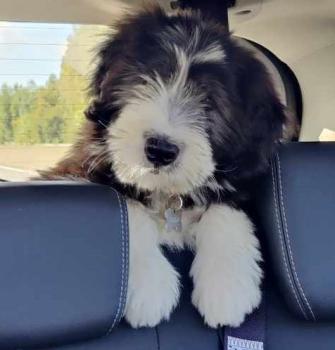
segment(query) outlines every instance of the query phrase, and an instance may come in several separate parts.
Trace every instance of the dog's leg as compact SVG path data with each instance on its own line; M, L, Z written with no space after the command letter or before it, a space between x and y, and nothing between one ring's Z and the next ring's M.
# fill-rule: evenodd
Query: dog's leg
M261 254L259 250L259 243L254 234L254 229L252 223L244 212L232 208L226 205L212 205L203 216L197 226L195 234L196 254L191 270L191 275L194 281L194 289L192 297L192 301L209 326L216 327L225 325L238 326L244 321L246 315L252 312L259 304L261 300L260 284L262 279L262 273L259 263L261 259Z
M163 320L167 320L175 306L177 305L179 297L179 275L168 261L160 250L158 232L156 224L141 205L128 201L130 246L129 269L129 278L125 316L126 320L134 327L154 327Z

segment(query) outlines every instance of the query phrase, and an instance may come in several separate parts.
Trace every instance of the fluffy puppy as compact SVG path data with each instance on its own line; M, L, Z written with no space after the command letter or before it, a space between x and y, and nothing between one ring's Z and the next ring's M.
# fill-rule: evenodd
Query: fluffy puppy
M82 178L114 187L127 198L130 226L130 272L125 317L133 327L154 326L163 320L167 320L178 302L179 294L179 275L160 250L162 245L178 248L191 247L196 254L190 273L194 282L192 301L209 326L216 327L223 325L239 326L250 312L259 305L261 298L260 288L262 273L260 266L261 256L253 225L248 217L240 208L247 194L250 181L266 169L268 162L283 134L285 115L267 72L262 64L236 42L223 27L198 13L181 13L169 16L157 7L126 17L100 47L91 87L92 100L86 115L88 119L81 136L69 155L54 168L42 174L45 179L69 177Z

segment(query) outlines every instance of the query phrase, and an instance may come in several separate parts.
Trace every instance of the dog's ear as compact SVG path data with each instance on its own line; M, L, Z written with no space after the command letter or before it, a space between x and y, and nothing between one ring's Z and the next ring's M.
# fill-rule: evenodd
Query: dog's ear
M287 119L285 109L276 93L271 79L264 65L260 62L249 52L243 49L238 48L235 52L234 62L232 66L235 72L236 100L234 104L236 116L235 131L239 133L239 139L242 140L238 155L235 160L237 170L239 176L246 177L256 175L265 170L269 163L269 161L283 137L283 132Z
M123 40L117 33L114 38L111 33L97 50L96 58L97 64L95 69L92 74L89 89L91 97L91 101L85 113L87 119L97 124L99 123L108 124L112 117L116 107L113 107L113 90L117 89L117 79L124 69L125 59L122 59L122 55L124 55Z
M132 66L137 52L139 50L145 51L146 39L145 41L146 32L155 26L165 21L167 17L163 10L159 6L153 5L146 5L144 8L134 14L130 13L124 16L112 26L111 32L107 33L106 38L97 49L95 60L97 64L92 74L89 89L92 101L86 112L86 117L93 122L101 121L107 123L113 118L113 114L118 110L113 103L113 99L118 89L118 85L122 80L122 76L126 75L128 68Z
M88 120L94 123L98 126L104 128L108 127L107 126L116 114L118 110L118 108L114 105L112 101L105 101L101 99L97 98L92 100L85 112L85 115Z
M151 32L155 26L159 26L166 21L168 17L160 6L152 4L144 4L143 8L133 13L129 13L125 15L111 27L111 32L107 34L106 38L97 49L96 59L98 63L92 77L93 78L90 86L92 95L98 96L104 93L104 87L108 86L111 81L122 73L129 62L131 62L137 50L145 50L147 31Z

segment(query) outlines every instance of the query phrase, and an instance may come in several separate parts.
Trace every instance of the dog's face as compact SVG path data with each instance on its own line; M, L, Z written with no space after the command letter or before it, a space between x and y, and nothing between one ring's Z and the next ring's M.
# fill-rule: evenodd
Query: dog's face
M235 181L249 176L263 169L276 142L281 136L284 119L283 111L263 66L248 52L238 46L221 27L196 15L167 16L158 8L129 18L120 25L113 37L105 42L99 53L100 62L95 73L92 87L94 99L87 115L95 124L107 152L113 172L121 183L132 185L139 189L172 193L186 194L206 186L210 188L222 188Z

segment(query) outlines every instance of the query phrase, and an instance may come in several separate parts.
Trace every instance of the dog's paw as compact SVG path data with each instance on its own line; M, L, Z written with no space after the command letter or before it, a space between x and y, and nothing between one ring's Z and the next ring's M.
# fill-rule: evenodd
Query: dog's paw
M196 244L197 252L190 273L194 282L194 289L191 302L196 306L208 325L212 327L227 326L237 327L243 322L246 316L259 306L261 299L261 291L260 287L263 274L259 264L262 260L258 241L254 233L254 229L250 220L244 212L224 205L211 206L199 222L196 235Z
M238 276L225 279L224 276L213 275L201 276L202 281L195 281L195 287L192 296L192 303L199 311L204 318L206 324L214 328L225 326L237 327L241 325L245 319L246 315L251 313L254 309L258 307L261 301L261 292L259 284L261 278L261 274L254 279L252 278L242 279Z
M129 201L128 203L130 248L129 253L129 274L125 317L132 327L136 328L141 327L154 327L163 320L169 319L171 313L178 302L180 292L179 287L179 275L163 254L160 248L156 224L151 217L146 211L144 207Z
M171 313L178 303L180 293L179 282L179 275L162 255L162 260L156 265L148 266L136 272L133 280L129 286L125 317L129 324L134 328L143 327L154 327L162 321L169 319ZM152 263L155 264L154 260Z

